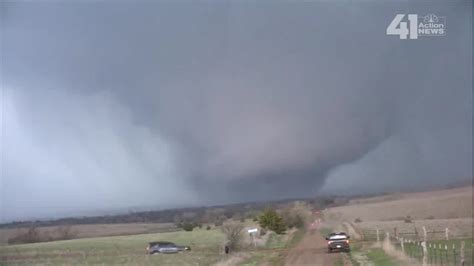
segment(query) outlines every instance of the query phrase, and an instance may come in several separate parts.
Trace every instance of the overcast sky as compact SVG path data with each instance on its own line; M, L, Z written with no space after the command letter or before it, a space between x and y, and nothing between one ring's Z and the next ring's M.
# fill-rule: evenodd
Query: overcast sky
M1 32L2 116L0 206L0 221L102 213L139 207L162 208L310 196L331 193L371 193L445 185L469 180L472 176L472 96L472 1L364 1L249 2L241 1L114 3L106 1L64 2L5 2L0 3ZM385 34L387 27L397 13L434 14L447 17L447 36L404 40Z

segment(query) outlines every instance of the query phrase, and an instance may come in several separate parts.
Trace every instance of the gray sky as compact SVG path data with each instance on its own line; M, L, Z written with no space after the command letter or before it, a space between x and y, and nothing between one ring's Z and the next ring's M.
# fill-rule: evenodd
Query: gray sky
M313 196L319 193L376 192L449 184L469 180L472 175L471 125L472 115L472 5L471 1L407 1L223 2L172 2L120 3L86 1L73 3L47 2L4 2L0 3L1 33L2 113L1 210L0 221L88 214L138 207L162 208L243 201ZM447 36L405 40L384 33L396 13L436 14L447 18Z

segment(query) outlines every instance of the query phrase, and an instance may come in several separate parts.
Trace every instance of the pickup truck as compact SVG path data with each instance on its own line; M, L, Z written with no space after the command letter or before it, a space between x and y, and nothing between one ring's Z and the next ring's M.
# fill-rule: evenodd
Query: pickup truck
M350 242L349 240L350 238L346 233L342 232L337 232L339 233L333 233L329 234L326 238L328 247L328 253L330 253L335 250L339 251L343 251L350 252Z

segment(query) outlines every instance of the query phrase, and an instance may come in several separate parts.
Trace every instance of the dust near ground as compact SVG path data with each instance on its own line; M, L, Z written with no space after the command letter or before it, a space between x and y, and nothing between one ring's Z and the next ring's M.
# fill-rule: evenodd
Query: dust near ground
M471 186L457 188L440 190L425 192L397 194L353 200L347 205L329 208L324 211L324 216L327 220L336 221L354 221L358 219L364 222L371 221L403 221L405 216L409 216L414 220L452 219L465 218L472 219L473 215L472 202L472 198L474 190Z
M289 251L285 261L285 265L302 265L333 266L338 259L342 257L340 253L328 253L327 248L327 242L323 236L318 232L316 228L314 228L307 231L303 238L298 244L298 245ZM344 259L344 263L346 266L346 262Z

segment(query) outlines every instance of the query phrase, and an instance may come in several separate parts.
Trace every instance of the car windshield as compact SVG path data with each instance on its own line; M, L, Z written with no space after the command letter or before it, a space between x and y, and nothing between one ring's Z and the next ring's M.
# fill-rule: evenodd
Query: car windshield
M347 236L342 234L338 234L340 235L334 235L330 236L329 240L330 239L331 240L343 240L347 239Z
M162 247L170 245L174 245L173 243L167 242L150 242L149 244L150 248L152 246L158 246Z

